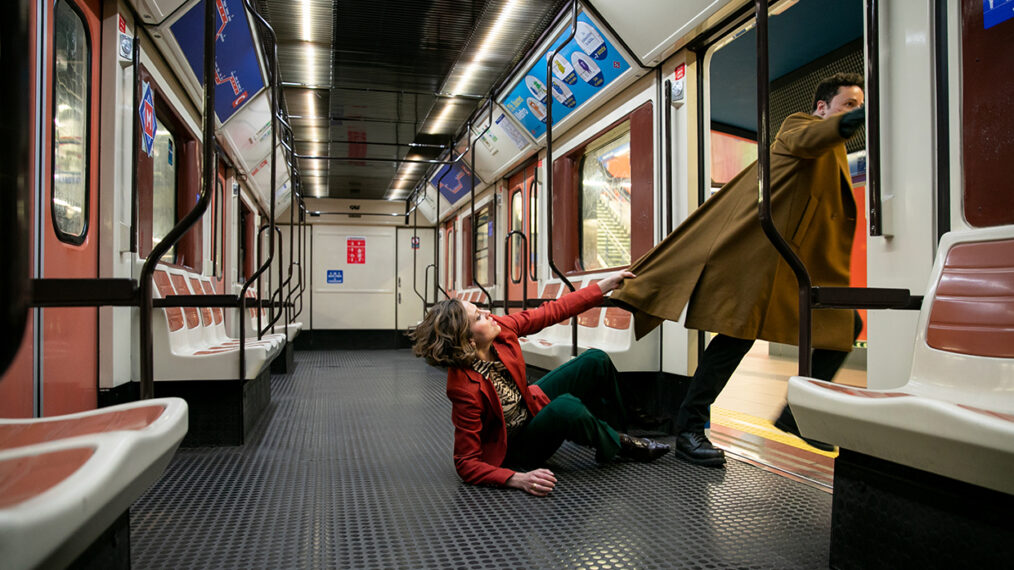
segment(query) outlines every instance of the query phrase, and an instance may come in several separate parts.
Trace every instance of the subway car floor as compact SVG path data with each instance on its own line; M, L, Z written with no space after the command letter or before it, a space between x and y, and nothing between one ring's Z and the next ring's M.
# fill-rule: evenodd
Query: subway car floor
M755 441L763 436L718 418L711 437L732 453L725 469L693 466L669 454L652 464L622 463L596 465L592 451L567 443L548 463L560 482L548 498L538 498L513 490L466 486L453 469L450 405L444 394L445 373L429 367L406 350L296 352L296 372L272 378L272 403L244 446L180 449L163 478L131 507L131 559L137 568L828 568L831 495L808 477L786 477L742 450L770 447L793 457L801 454Z

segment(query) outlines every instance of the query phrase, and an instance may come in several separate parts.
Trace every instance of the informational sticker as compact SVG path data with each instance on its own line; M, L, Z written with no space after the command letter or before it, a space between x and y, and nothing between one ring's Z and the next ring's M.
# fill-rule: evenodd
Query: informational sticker
M327 284L343 284L343 270L336 270L332 269L327 271Z
M471 192L472 186L472 173L467 167L461 164L443 165L431 179L430 182L435 188L439 181L439 191L452 205L465 195Z
M215 95L215 112L222 122L227 121L246 102L263 88L264 84L256 49L242 0L215 0L216 4ZM196 4L185 14L169 27L198 82L203 86L204 38L204 1Z
M582 13L578 16L577 30L574 39L566 44L553 59L551 69L554 79L550 88L553 94L551 99L545 97L546 66L549 57L561 44L565 38L562 34L527 70L520 82L499 101L536 140L546 132L547 101L553 101L552 114L554 123L560 121L629 69L630 65L615 47L605 37L586 14Z
M679 64L674 71L674 78L671 84L671 100L673 105L677 106L683 103L685 99L685 64Z
M132 62L133 42L133 38L127 32L126 22L122 15L117 14L117 18L118 40L117 39L118 54L121 64L128 64Z
M413 236L411 239L411 249L416 250L420 249L420 238L417 236Z
M359 236L347 236L346 240L347 244L347 264L365 264L366 252L366 238Z
M988 29L996 25L1014 17L1014 0L983 0L983 17L984 29Z
M512 121L506 119L506 115L501 113L495 121L495 122L513 142L519 151L529 144L526 138Z
M148 82L142 82L142 96L139 108L139 112L141 123L141 131L143 148L147 156L151 157L153 153L154 138L157 131L157 125L154 110L154 102L152 89Z

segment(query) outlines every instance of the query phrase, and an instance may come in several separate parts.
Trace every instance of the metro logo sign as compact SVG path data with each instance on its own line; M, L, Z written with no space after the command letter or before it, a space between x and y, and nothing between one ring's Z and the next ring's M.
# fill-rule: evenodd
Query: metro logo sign
M142 96L140 104L139 112L142 130L142 141L144 150L147 156L151 157L153 153L154 140L157 128L152 90L149 82L142 82Z

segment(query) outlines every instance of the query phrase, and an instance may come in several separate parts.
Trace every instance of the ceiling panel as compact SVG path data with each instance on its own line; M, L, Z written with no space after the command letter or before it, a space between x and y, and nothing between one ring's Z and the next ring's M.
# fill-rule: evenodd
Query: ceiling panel
M434 158L476 108L480 99L520 60L559 11L570 3L565 0L346 0L258 0L258 7L277 32L280 74L286 86L284 98L293 128L297 153L307 156L315 141L327 138L327 155L361 160L299 160L298 167L318 182L327 181L327 196L334 198L383 199L391 194L391 189L412 185L425 174L426 168L405 169L396 161L410 154ZM481 62L471 67L468 81L459 81L503 13L501 32L487 45ZM447 97L450 91L467 97ZM421 142L431 146L411 147Z

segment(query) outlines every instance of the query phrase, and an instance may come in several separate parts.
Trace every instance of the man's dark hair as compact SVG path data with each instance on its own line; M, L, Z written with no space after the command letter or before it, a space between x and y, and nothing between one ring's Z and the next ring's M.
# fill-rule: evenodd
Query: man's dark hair
M857 86L861 89L864 89L864 79L862 75L857 73L849 73L841 72L825 78L819 83L815 91L813 102L811 108L811 112L816 111L817 107L819 101L824 101L826 105L830 105L832 100L837 94L840 87L845 86Z

